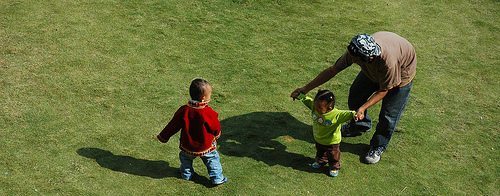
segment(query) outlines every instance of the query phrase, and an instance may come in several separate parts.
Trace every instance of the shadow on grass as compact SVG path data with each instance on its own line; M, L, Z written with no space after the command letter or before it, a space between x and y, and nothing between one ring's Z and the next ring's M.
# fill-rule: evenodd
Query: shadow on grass
M138 159L130 156L116 155L109 151L97 148L81 148L77 150L78 154L84 157L94 159L100 166L114 171L121 172L134 175L144 176L157 179L169 177L178 177L178 169L176 168L170 167L168 163L164 161L155 161L142 159Z
M314 143L312 137L311 126L300 122L288 113L282 112L254 112L248 114L232 117L221 121L223 132L221 137L218 141L221 147L217 150L226 155L240 157L248 157L265 163L270 166L279 165L292 168L298 170L310 172L315 172L307 166L314 161L314 154L305 156L301 154L287 151L287 147L277 139L287 141L291 143L295 140L300 140L308 142L312 147Z
M366 154L370 147L368 144L361 143L353 144L347 143L343 141L342 141L340 145L340 146L342 153L349 153L354 154L359 156L359 161L363 163L364 162L364 158Z
M81 148L77 150L77 153L82 156L88 158L93 159L102 167L115 171L135 175L148 177L157 179L166 178L176 178L181 179L179 173L179 168L174 168L169 166L168 162L162 161L155 161L151 160L139 159L130 156L116 155L109 151L97 148L89 148ZM195 183L202 185L208 188L216 187L212 184L211 184L209 179L207 177L201 176L196 173L194 173L191 180Z
M162 161L139 159L130 156L116 155L109 151L97 148L81 148L77 150L77 153L82 156L88 158L93 159L102 167L115 171L135 175L148 177L157 179L166 178L176 178L180 179L179 174L179 169L169 166L169 162ZM206 187L213 187L208 178L198 175L195 173L191 181L195 183L200 184Z

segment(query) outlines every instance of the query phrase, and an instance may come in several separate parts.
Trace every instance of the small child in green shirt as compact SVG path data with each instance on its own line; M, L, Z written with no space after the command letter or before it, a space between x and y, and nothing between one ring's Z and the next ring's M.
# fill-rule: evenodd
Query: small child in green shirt
M329 165L329 175L333 177L338 176L340 168L340 157L341 153L340 149L341 135L340 129L342 124L349 121L355 117L355 111L345 110L340 110L334 107L335 105L335 97L332 91L326 90L319 90L314 99L301 93L297 98L305 104L311 111L311 115L313 122L313 134L317 151L316 153L315 162L311 164L311 167L318 169L327 164Z

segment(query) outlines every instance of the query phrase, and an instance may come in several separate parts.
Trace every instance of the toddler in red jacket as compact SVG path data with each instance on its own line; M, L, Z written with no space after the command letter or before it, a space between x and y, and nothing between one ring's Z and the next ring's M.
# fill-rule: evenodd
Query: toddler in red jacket
M219 185L227 182L227 178L222 173L222 167L220 161L220 157L216 149L218 145L216 141L219 137L221 133L221 127L218 118L218 113L208 106L211 97L212 89L211 85L205 79L197 78L192 81L189 90L191 99L187 104L180 107L175 113L172 119L166 126L157 136L160 142L165 143L177 132L181 131L179 148L180 148L179 158L181 163L180 170L182 179L190 180L194 172L193 161L196 157L200 157L207 168L210 179L214 185Z

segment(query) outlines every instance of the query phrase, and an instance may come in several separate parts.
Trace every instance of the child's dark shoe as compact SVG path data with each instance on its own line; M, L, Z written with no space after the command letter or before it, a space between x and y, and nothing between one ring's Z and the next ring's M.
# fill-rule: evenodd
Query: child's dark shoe
M320 163L316 162L313 163L309 165L314 169L318 169L321 168L322 165Z

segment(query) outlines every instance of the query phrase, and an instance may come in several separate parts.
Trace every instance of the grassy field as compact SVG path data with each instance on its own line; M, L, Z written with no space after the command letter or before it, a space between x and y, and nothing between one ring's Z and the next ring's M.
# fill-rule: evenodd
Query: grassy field
M499 66L500 2L496 0L458 1L388 1L267 0L187 1L14 1L0 0L0 195L319 195L499 195L500 158L499 121L500 70ZM307 109L301 104L288 98L291 91L309 81L341 55L351 37L358 33L372 33L381 30L396 32L414 43L418 56L417 73L409 104L388 149L379 164L367 165L359 161L366 151L373 131L358 137L343 139L342 169L339 177L333 178L307 168L315 153ZM204 166L199 159L194 163L199 176L192 181L178 179L178 135L167 144L161 144L153 138L164 126L178 107L187 101L189 81L196 77L205 77L215 87L211 106L219 113L224 133L219 142L224 171L230 182L222 186L210 187ZM348 88L360 68L354 65L323 86L336 92L339 109L346 109ZM377 104L369 113L376 114L381 106Z

